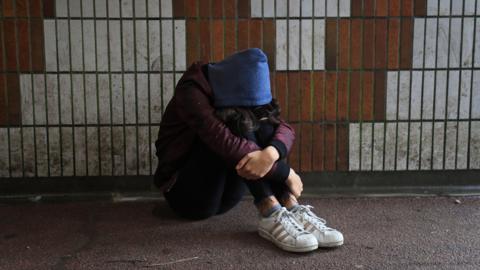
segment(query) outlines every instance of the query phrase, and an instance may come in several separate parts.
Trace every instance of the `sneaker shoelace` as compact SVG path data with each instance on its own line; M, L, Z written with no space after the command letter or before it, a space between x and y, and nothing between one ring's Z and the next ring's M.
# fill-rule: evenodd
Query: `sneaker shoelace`
M284 227L287 232L294 237L296 237L302 234L309 233L304 230L304 229L295 219L293 215L287 210L285 209L281 209L277 215L276 214L275 222L280 222Z
M299 205L296 211L298 212L303 219L311 223L318 229L323 232L323 231L330 230L334 230L326 226L326 220L322 218L319 217L310 210L314 208L314 207L310 205Z

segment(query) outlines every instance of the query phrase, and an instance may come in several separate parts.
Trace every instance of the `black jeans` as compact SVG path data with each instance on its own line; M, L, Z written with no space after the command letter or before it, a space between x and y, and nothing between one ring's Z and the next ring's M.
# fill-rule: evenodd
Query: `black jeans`
M249 189L255 199L254 203L258 203L265 198L273 195L280 198L287 194L289 188L285 183L285 179L269 179L261 178L257 180L248 180L238 175L235 168L228 168L224 161L204 144L198 137L193 146L185 164L178 172L177 180L170 190L164 193L165 199L173 210L180 216L190 219L204 219L216 215L224 213L233 208L242 198L247 188ZM284 160L276 162L286 162ZM250 139L254 139L250 135Z

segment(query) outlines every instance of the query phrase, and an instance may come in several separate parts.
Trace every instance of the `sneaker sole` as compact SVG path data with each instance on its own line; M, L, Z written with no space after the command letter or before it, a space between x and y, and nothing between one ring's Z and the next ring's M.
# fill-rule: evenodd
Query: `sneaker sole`
M302 247L298 247L292 246L282 243L278 241L272 236L267 232L259 228L258 232L261 237L266 239L274 243L275 245L284 250L292 252L307 252L315 250L318 248L318 244L312 245L313 246Z
M341 241L329 243L320 244L319 242L318 247L335 247L343 245L344 240L343 242L343 240Z

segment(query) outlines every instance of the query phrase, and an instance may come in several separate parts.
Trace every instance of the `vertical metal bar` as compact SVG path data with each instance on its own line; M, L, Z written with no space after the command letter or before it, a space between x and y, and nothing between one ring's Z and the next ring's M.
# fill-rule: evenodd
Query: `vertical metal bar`
M424 93L425 71L425 63L426 51L427 27L427 19L425 16L423 26L424 31L422 50L423 54L422 59L422 66L421 70L422 74L421 93L420 105L421 103L420 110L420 133L418 163L418 171L422 170L422 153L423 139L422 141L423 135L423 126L424 118L423 114L424 98ZM434 112L432 112L432 119L434 119L433 116L434 116ZM433 144L433 137L432 139L432 146ZM433 126L433 122L432 120L432 124Z
M396 89L397 93L396 102L396 106L395 129L395 139L394 168L395 172L397 170L398 150L398 138L399 140L398 127L400 122L399 119L399 100L401 72L401 55L402 33L403 28L402 21L403 17L402 15L403 9L403 5L400 5L399 18L399 30L398 35L399 45L397 49L397 84Z
M310 152L310 157L311 171L314 171L314 151L313 147L314 143L314 133L315 129L314 126L318 123L314 123L314 95L315 91L314 84L314 77L315 79L314 72L315 63L314 59L315 57L314 50L315 46L314 45L315 35L314 37L315 31L315 13L314 15L315 9L315 2L316 1L312 0L311 11L311 25L312 25L311 29L312 33L311 38L312 36L311 43L311 59L310 82L310 115L309 117L311 121L310 124L310 133L311 131L310 140L310 146L312 146L312 150Z
M448 98L450 89L449 89L450 67L450 58L451 32L452 4L452 0L449 0L450 8L449 6L449 11L450 13L448 17L449 25L448 37L447 58L447 69L446 88L445 109L444 130L443 151L443 162L442 169L445 170L446 148L446 142L448 138L447 135L448 113Z
M113 176L115 172L114 150L113 127L113 105L112 96L113 98L112 91L112 83L111 60L111 55L110 32L110 23L109 4L109 0L106 1L106 16L107 38L107 53L108 57L107 64L107 68L109 84L109 100L110 122L109 124L110 128L110 145L111 167L111 175Z
M44 77L44 84L45 112L45 126L46 138L47 146L46 144L47 154L47 176L50 177L51 175L50 153L50 148L49 127L49 123L48 106L49 108L48 101L48 86L47 81L48 79L45 65L43 77ZM45 50L44 52L44 59L46 59ZM45 47L45 43L43 40L43 47ZM46 60L45 63L46 64Z
M63 125L61 115L62 115L61 110L62 106L61 93L60 86L61 88L60 79L59 57L58 34L58 20L56 15L54 20L55 28L55 36L56 44L55 42L56 50L56 68L57 72L56 76L57 78L57 97L58 105L57 103L58 117L58 123L59 135L60 143L59 141L60 158L61 170L60 175L62 176L64 175L63 160L63 148L62 127ZM45 64L44 70L47 71L46 64ZM42 15L43 13L43 4L41 5L42 9ZM44 58L44 62L46 62L46 55ZM29 66L31 67L33 71L33 69L32 65ZM27 5L29 4L27 0ZM73 118L72 120L72 125L73 123ZM73 96L70 97L73 99ZM74 155L73 151L72 154ZM30 58L31 60L31 55ZM73 112L73 107L72 110Z
M83 14L83 0L80 0L80 17L81 33L81 37L82 41L81 44L82 66L83 89L84 109L84 123L85 131L84 129L85 136L84 141L85 139L85 146L86 166L86 175L88 176L90 175L89 171L89 167L88 134L88 127L87 108L86 87L86 83L85 60L85 42L84 37Z
M389 63L389 57L388 57L390 49L389 45L390 34L389 36L390 30L390 23L391 19L390 12L390 1L387 1L387 13L386 22L387 26L386 39L386 46L385 55L384 55L386 60L385 63L385 82L384 86L385 92L385 96L386 97L388 93L388 89L387 85L388 85ZM386 146L386 142L387 112L387 102L386 98L385 98L383 110L384 110L383 129L382 155L382 166L380 170L385 171Z
M70 86L70 98L71 106L72 128L72 135L73 157L73 175L76 176L76 159L75 152L76 154L75 148L76 150L75 143L75 126L76 128L74 113L74 101L73 81L73 77L72 72L73 74L72 65L72 45L71 30L70 32L71 27L70 6L70 0L67 0L67 16L68 28L69 50L69 64Z
M372 72L373 79L372 90L372 106L373 106L371 110L372 114L372 116L371 114L372 120L370 124L371 131L370 152L370 171L373 171L374 151L374 143L375 131L374 127L375 123L375 117L376 109L375 105L376 101L375 99L376 81L376 73L377 69L376 64L376 50L374 48L373 52L373 68L371 72ZM373 7L374 5L373 16L373 29L374 39L373 43L374 43L373 47L376 48L375 47L377 43L377 35L376 31L377 23L377 0L374 0Z
M438 47L439 25L440 4L440 0L437 0L437 9L435 19L436 17L436 22L435 51L434 71L433 87L433 93L432 116L432 129L431 127L432 135L431 134L432 140L431 149L430 166L431 170L435 169L433 165L434 157L435 134L435 125L437 121L436 118L436 87L437 75L438 53Z
M123 42L124 44L123 35L123 24L124 20L122 12L122 0L119 0L119 5L120 27L120 40L121 50L120 48L121 56L121 70L122 92L122 112L123 120L122 124L123 136L123 167L124 175L127 175L127 171L126 146L126 119L125 106L125 77L124 79L125 71L124 65L123 48Z
M335 60L336 60L335 71L336 74L335 79L335 96L334 100L335 104L335 117L334 134L335 142L334 146L335 150L334 149L335 156L334 154L335 164L335 171L338 170L338 134L339 134L338 130L339 126L338 115L338 82L340 74L339 65L340 64L339 59L339 25L340 21L339 16L339 2L338 0L336 1L337 5L336 19L336 23L335 25L336 29L336 33L335 37L336 41L336 47L335 51L336 55Z
M362 21L361 28L361 38L360 42L361 46L360 69L359 71L360 75L360 103L359 129L359 170L362 171L363 169L362 155L363 151L362 143L363 141L363 129L364 121L363 117L364 107L363 101L364 89L364 72L365 68L364 59L364 43L365 15L365 4L362 0L362 8L361 17Z
M145 19L146 27L147 50L147 100L148 116L147 114L148 120L148 147L149 173L151 176L153 172L152 167L153 162L151 152L152 154L152 150L151 143L152 145L151 127L152 124L151 119L151 95L150 80L151 76L150 57L150 44L149 15L149 11L148 0L145 0L146 12L146 21ZM161 5L161 1L159 1L159 5ZM161 14L158 15L161 17Z
M100 89L99 88L99 75L98 77L99 70L98 65L97 32L97 27L96 4L96 0L93 0L93 16L94 34L94 38L95 72L95 78L96 98L97 120L97 126L96 124L97 132L97 140L98 162L98 175L101 176L102 174L102 148L100 128L101 128L100 116L99 93Z
M135 130L136 138L135 136L136 146L136 174L138 177L139 173L139 138L138 140L139 135L138 124L139 124L138 117L138 83L137 60L137 43L136 28L137 24L136 19L136 13L135 6L136 6L134 2L132 2L132 13L133 19L132 23L133 27L133 44L134 48L133 52L134 62L134 77L135 99ZM161 5L161 3L158 4Z
M326 159L325 154L326 156L326 131L326 125L327 121L326 116L326 108L325 110L326 102L326 85L327 75L328 73L326 67L326 53L324 53L323 56L324 69L323 80L322 85L323 83L322 90L322 118L321 116L322 134L323 139L322 146L322 164L323 168L322 168L325 172L326 168L325 163ZM324 12L323 16L324 26L324 33L326 34L326 30L327 8L327 1L324 1ZM288 30L288 25L287 28Z
M406 164L406 168L407 172L409 170L410 148L410 136L411 120L412 122L411 116L412 104L411 106L412 100L412 86L413 76L412 72L413 66L413 60L412 62L412 66L409 70L409 99L408 106L407 127L407 143ZM414 30L412 29L410 33L412 37L411 39L413 42L414 38ZM412 20L412 18L407 18L408 20ZM409 10L411 11L413 15L413 10ZM412 9L413 9L413 5L412 4Z

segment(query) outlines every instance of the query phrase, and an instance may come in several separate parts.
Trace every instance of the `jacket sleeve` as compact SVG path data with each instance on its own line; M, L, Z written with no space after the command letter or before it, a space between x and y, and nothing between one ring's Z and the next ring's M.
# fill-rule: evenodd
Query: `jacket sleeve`
M281 118L280 119L280 123L276 129L275 132L274 136L269 144L276 148L279 153L279 160L286 158L286 157L290 151L292 146L295 139L295 132L292 126L291 126Z
M189 127L195 130L200 139L213 151L223 158L229 166L233 167L247 154L253 151L262 149L256 143L235 135L228 128L214 113L215 110L206 94L201 90L197 84L192 81L186 81L176 87L175 92L175 109L181 120L185 122Z

